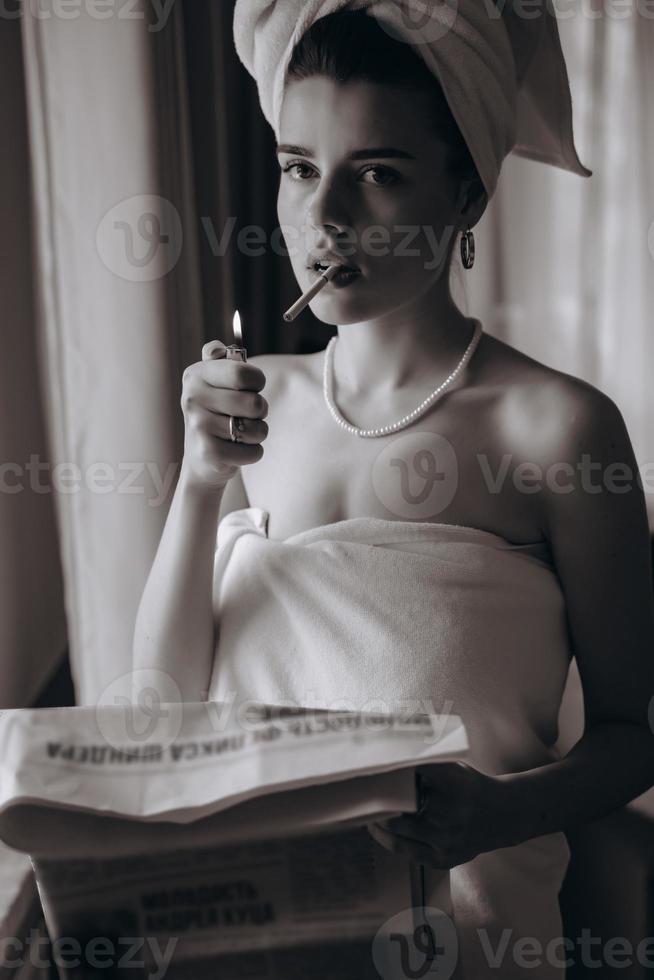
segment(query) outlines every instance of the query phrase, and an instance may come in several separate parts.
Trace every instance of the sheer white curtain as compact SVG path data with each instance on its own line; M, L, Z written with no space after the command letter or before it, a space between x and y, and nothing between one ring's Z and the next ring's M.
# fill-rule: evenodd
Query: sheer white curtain
M470 312L481 317L490 332L546 364L583 379L607 393L621 409L633 442L646 493L650 523L654 530L654 386L650 383L654 356L652 316L654 309L654 117L647 104L654 93L654 20L634 11L635 4L555 3L572 92L576 142L582 162L594 172L588 179L510 155L505 162L498 190L478 228L478 263L466 276Z
M71 665L78 704L92 704L102 697L128 696L133 624L144 584L159 541L181 457L182 420L179 405L183 367L201 355L201 319L187 150L184 86L180 84L183 37L179 5L174 5L167 29L152 30L147 18L149 4L129 4L129 16L118 16L119 4L108 17L94 17L95 5L78 5L74 16L62 16L61 4L45 0L24 6L22 27L33 179L36 256L34 278L39 304L37 326L41 379L53 477L59 465L55 499L59 531ZM23 602L35 602L26 592Z
M618 12L633 5L596 3L594 9L588 4L557 4L561 11L572 10L572 16L559 16L559 27L572 90L576 144L582 161L594 174L587 179L510 155L505 162L498 189L476 231L477 261L472 271L463 273L469 314L481 317L489 332L544 363L584 380L608 394L620 408L630 433L646 494L650 524L654 531L654 385L650 382L654 359L654 180L654 118L647 104L654 94L654 21L627 9L627 17ZM560 750L567 751L583 732L583 699L577 666L573 663L560 716ZM654 813L654 790L645 795L649 812Z

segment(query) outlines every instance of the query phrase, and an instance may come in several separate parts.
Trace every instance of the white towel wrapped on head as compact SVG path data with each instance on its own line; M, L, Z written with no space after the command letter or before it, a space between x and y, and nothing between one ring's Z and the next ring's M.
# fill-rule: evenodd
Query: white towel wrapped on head
M214 577L214 603L218 635L209 699L239 704L251 699L272 703L375 711L405 707L462 716L470 743L469 764L492 775L521 771L557 760L558 715L571 657L564 597L545 542L516 546L499 536L473 527L356 517L311 529L278 542L267 537L268 511L254 506L225 515L218 527ZM545 943L562 933L557 895L571 854L563 833L557 833L482 855L450 872L452 900L467 980L501 977L506 980L524 976L508 953L500 971L489 966L475 930L487 927L493 949L501 941L502 928L513 929L513 940L529 935ZM545 963L537 974L540 980L564 976L556 966Z
M234 38L237 55L257 83L262 110L280 142L280 116L287 79L286 74L296 44L316 20L343 10L366 9L392 36L410 44L438 80L490 198L494 193L504 157L510 152L587 176L593 175L580 161L574 143L571 96L565 61L561 47L556 14L548 0L530 0L527 10L519 0L416 0L237 0L234 13Z

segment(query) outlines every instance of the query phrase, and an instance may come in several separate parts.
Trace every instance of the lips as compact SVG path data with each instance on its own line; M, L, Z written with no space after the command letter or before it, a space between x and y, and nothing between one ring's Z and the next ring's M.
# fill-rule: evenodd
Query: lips
M346 262L341 258L327 254L327 255L310 254L307 268L313 270L318 269L323 272L330 266L335 264L339 265L342 271L355 272L360 272L357 266Z

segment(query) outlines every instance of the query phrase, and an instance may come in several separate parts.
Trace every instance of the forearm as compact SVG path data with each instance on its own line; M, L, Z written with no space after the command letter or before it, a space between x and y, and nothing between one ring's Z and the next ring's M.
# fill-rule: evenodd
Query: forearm
M189 484L183 465L159 546L140 602L135 625L133 647L133 670L150 668L169 676L176 683L182 702L206 700L214 653L215 626L212 599L216 532L223 491L201 491ZM163 700L171 700L169 684L163 676L159 689L156 674L147 678L147 686L156 688ZM136 693L141 683L137 674L134 687Z
M593 821L627 804L654 785L654 734L648 726L615 722L595 725L589 729L562 760L531 770L499 776L507 788L508 813L507 846L550 833L567 830L584 823Z

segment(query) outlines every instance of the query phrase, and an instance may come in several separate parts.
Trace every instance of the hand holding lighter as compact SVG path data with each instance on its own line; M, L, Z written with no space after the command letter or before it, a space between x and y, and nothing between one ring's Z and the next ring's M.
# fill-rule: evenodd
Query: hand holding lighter
M226 346L221 343L220 347L213 350L208 349L205 355L204 351L202 356L211 359L215 354L219 357L223 356L229 360L247 362L247 350L237 342L230 345ZM229 416L229 433L231 442L241 442L238 433L244 431L245 427L243 420L239 417ZM237 310L234 316L234 334L235 340L241 341L242 337L240 316Z
M247 352L245 348L231 343L226 349L225 355L227 359L236 361L247 362ZM230 415L229 422L230 441L237 442L241 441L238 436L238 432L243 432L245 427L242 419Z

